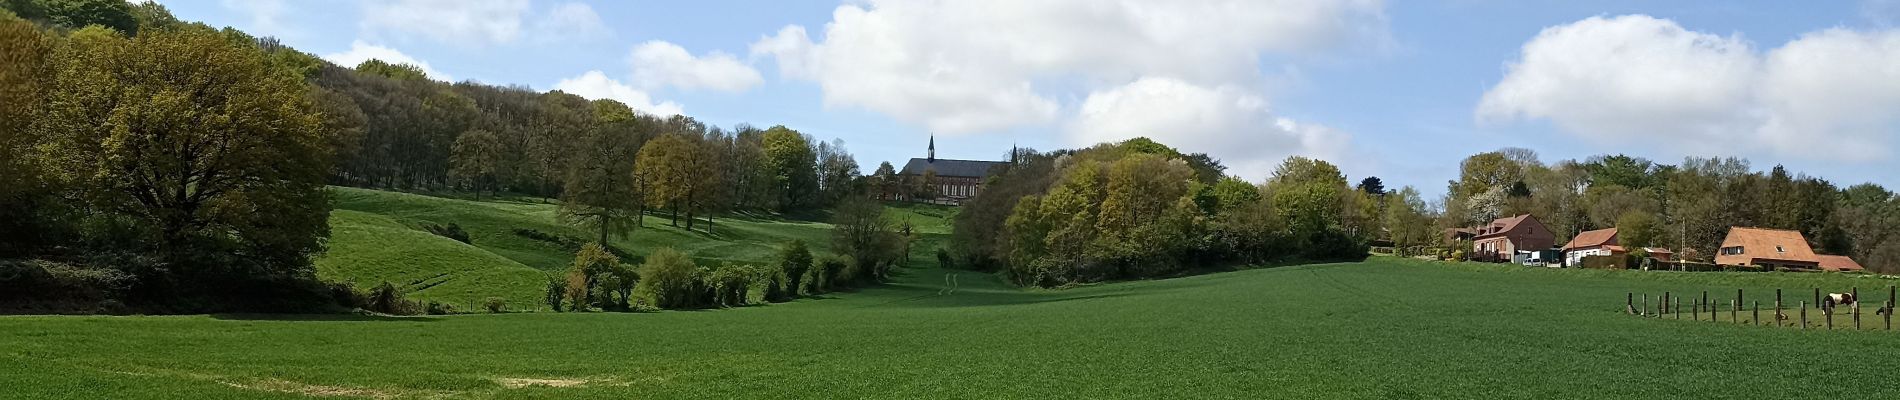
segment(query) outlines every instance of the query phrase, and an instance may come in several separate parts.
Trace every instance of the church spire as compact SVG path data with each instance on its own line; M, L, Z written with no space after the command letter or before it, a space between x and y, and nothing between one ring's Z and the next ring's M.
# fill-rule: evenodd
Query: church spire
M927 160L933 163L936 159L935 154L934 135L934 132L930 137L927 153Z

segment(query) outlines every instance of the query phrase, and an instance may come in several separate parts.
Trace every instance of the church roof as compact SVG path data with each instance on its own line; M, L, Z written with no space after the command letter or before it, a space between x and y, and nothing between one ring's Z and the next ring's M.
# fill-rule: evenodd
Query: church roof
M935 171L938 176L949 177L964 177L983 178L991 175L994 167L1006 165L1006 162L963 160L911 158L899 173L907 175L922 175L928 171Z

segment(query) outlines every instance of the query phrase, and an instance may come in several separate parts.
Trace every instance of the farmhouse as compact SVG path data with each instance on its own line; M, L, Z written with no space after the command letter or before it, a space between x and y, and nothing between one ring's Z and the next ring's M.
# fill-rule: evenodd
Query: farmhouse
M1582 232L1578 234L1563 246L1564 258L1564 266L1569 267L1575 267L1581 265L1583 258L1591 256L1607 256L1625 253L1625 249L1618 245L1617 228L1608 228Z
M1814 252L1801 232L1790 230L1744 227L1732 227L1717 252L1715 263L1723 265L1742 265L1775 268L1810 269L1820 268L1821 258Z
M929 141L926 158L911 158L899 173L907 181L924 181L934 190L935 198L929 199L916 199L936 203L956 205L978 193L988 177L998 172L1008 162L939 159L935 155L934 135Z
M1497 219L1489 224L1474 228L1476 236L1473 237L1473 260L1502 262L1509 261L1520 251L1547 251L1554 247L1554 236L1545 225L1529 214Z

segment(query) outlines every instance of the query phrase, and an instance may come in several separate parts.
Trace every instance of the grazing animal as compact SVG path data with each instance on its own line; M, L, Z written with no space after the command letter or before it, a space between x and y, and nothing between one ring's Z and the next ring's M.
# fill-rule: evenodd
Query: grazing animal
M1823 308L1832 308L1838 305L1845 305L1852 307L1857 306L1855 296L1851 293L1830 293L1823 298Z

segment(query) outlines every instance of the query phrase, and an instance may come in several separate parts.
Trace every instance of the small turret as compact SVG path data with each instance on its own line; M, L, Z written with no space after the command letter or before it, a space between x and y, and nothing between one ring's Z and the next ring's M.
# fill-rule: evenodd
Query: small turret
M927 152L927 161L932 162L936 160L935 154L934 137L934 132L930 137Z

